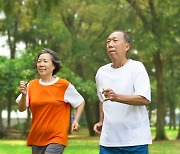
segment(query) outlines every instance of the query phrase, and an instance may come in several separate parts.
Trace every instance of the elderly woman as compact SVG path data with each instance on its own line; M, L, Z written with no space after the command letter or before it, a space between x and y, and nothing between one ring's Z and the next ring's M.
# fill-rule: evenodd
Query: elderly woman
M28 83L21 81L20 84L19 89L21 93L16 100L18 104L19 111L25 111L29 107L32 113L32 122L30 132L27 139L27 145L32 147L32 154L53 154L51 153L61 154L66 146L67 145L69 124L70 118L70 105L76 109L76 115L72 123L71 130L76 132L79 128L79 121L84 108L85 103L83 97L79 94L75 88L70 82L54 75L61 69L61 63L56 53L50 49L44 48L38 55L35 62L35 66L40 77L41 78L32 80Z

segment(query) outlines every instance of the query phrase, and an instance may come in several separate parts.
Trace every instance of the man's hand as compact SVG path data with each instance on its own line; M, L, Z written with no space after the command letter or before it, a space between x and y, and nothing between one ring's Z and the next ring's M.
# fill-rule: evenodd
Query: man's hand
M102 92L102 93L105 97L105 100L104 101L110 100L111 101L116 101L117 97L117 94L111 89L104 89Z
M102 128L102 124L103 123L99 122L95 124L93 130L94 130L96 134L100 135Z

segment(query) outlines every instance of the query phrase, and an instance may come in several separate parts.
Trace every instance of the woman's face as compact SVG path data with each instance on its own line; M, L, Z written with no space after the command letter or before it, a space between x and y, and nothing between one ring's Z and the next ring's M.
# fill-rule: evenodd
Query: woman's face
M55 68L55 67L52 62L51 58L52 58L50 54L46 53L42 54L41 54L38 59L36 65L37 70L40 76L47 76L51 75L52 76L53 71Z

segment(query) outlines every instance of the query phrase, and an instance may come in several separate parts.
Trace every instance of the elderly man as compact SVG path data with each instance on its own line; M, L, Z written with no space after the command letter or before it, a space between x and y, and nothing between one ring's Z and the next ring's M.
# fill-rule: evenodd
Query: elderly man
M100 100L100 118L99 122L94 125L94 131L100 135L100 154L124 154L128 153L137 154L148 154L148 144L152 144L152 140L151 136L150 125L146 107L149 103L151 99L150 84L149 78L145 68L141 62L126 58L127 53L130 48L130 41L129 37L127 33L121 30L111 33L107 39L107 53L112 62L103 66L98 69L96 76L97 93Z

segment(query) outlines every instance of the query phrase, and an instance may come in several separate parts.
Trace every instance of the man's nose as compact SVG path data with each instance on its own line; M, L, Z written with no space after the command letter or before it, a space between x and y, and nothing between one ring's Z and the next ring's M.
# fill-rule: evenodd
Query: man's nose
M113 42L111 40L108 45L109 48L113 47Z

